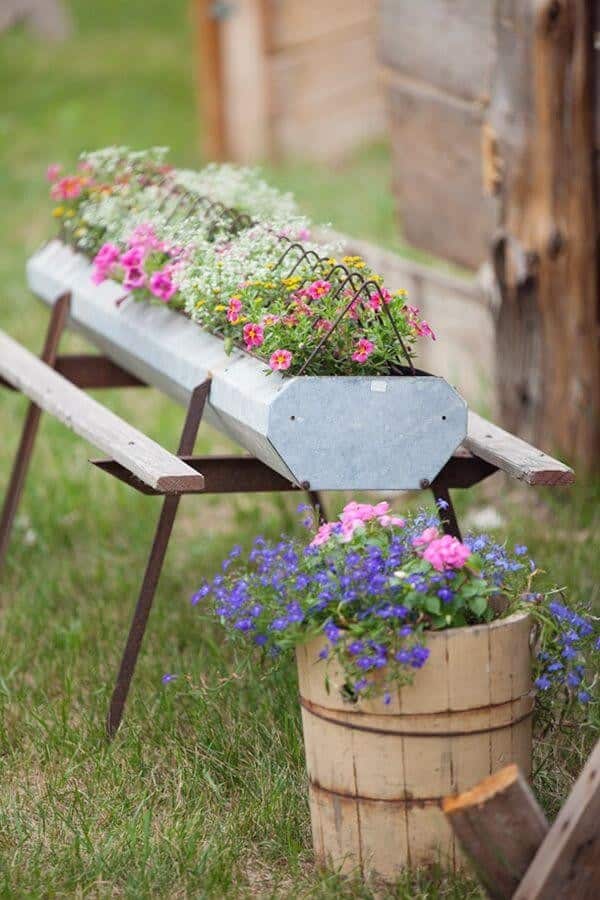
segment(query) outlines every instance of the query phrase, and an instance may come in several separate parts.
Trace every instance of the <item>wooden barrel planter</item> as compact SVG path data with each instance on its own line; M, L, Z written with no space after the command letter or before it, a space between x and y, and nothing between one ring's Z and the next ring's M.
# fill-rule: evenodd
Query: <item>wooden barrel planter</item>
M463 865L459 849L441 810L441 798L470 788L483 778L513 761L528 775L531 769L531 724L534 701L531 682L530 617L522 612L489 624L432 633L426 637L431 656L422 670L416 671L413 683L394 692L389 706L379 698L351 705L343 700L338 690L345 677L333 661L328 668L330 691L325 686L326 663L317 658L325 640L319 638L298 648L297 655L314 849L318 861L340 867L342 872L373 872L391 881L405 868L438 863L453 871Z

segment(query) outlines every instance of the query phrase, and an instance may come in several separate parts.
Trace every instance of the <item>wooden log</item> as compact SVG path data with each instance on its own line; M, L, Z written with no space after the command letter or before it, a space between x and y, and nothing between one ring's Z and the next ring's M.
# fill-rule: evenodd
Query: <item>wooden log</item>
M551 828L544 839L514 896L514 900L593 900L600 894L600 740L586 764L574 787Z
M521 439L507 432L473 412L469 411L467 438L462 445L473 454L496 466L511 476L530 485L565 485L574 483L574 473L572 469Z
M470 790L456 796L446 797L443 802L443 810L463 848L472 861L487 892L495 900L507 900L512 897L548 830L548 824L529 786L517 766L513 764L486 778Z
M0 374L11 384L68 427L124 466L145 484L165 493L203 488L204 481L202 476L165 449L80 390L24 348L0 331Z
M598 346L598 202L595 189L593 102L593 0L530 0L515 5L514 0L499 0L496 33L498 60L488 119L499 153L500 182L498 198L501 226L495 241L493 259L501 302L497 322L497 356L502 420L506 427L589 468L600 462L600 350Z

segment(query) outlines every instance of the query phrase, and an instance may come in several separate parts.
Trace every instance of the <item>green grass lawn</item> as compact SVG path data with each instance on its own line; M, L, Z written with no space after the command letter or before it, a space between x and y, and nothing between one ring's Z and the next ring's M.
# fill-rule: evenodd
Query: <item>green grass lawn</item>
M294 498L187 498L182 506L124 724L116 741L108 747L102 730L107 703L158 510L157 501L132 492L89 466L87 448L56 422L45 419L0 590L0 896L195 896L372 897L374 888L315 869L311 853L297 688L291 663L268 680L221 645L221 634L203 625L186 600L205 574L209 574L232 543L294 527ZM52 230L43 174L48 161L73 162L80 150L113 143L133 145L168 144L178 165L202 163L193 82L192 43L185 0L97 0L72 3L78 35L64 45L44 46L20 31L0 37L0 228L0 327L38 351L48 314L26 291L24 277L25 258ZM509 535L529 543L536 557L580 603L597 600L599 567L594 542L599 522L597 487L586 485L565 492L474 491L470 504L490 496L509 521ZM271 173L277 184L294 190L307 212L340 228L400 248L394 225L386 147L377 146L334 171L304 164L287 165ZM585 730L568 721L563 739L550 733L539 746L536 791L553 815L590 744ZM171 447L176 447L183 411L150 390L103 397L118 412ZM408 898L481 896L474 882L425 873L407 878L385 896ZM0 497L7 478L25 406L23 398L0 391ZM221 437L202 429L199 451L224 447ZM182 675L165 688L160 681L165 671Z

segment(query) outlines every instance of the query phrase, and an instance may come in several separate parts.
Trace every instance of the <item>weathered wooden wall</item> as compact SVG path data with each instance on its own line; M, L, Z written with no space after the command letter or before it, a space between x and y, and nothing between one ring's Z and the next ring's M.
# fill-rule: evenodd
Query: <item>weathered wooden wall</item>
M393 153L393 181L403 232L408 240L434 254L475 269L486 258L496 216L494 200L484 191L482 175L482 143L485 139L485 112L489 101L495 57L495 0L433 0L417 3L412 0L379 0L379 59L382 64Z
M239 0L235 3L221 4L221 18L215 19L215 4L207 0L196 0L200 76L204 110L209 122L207 139L209 154L245 163L291 156L329 160L340 159L359 144L384 132L385 123L375 50L376 0L331 0L326 4L313 0Z
M596 0L545 0L516 4L510 0L500 0L498 7L498 64L488 116L496 141L499 161L498 197L499 227L494 243L494 261L500 302L497 325L500 406L504 425L533 441L554 449L586 469L600 464L600 362L599 343L598 212L596 155L597 125L594 121L594 58L592 21Z

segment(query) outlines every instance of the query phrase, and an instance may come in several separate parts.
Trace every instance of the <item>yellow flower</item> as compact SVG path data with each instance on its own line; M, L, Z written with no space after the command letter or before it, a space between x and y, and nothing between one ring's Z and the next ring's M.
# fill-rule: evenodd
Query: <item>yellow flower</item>
M69 209L64 212L64 217L67 218L71 218L75 216L75 214L74 210L70 209Z
M328 258L325 262L330 265L334 267L337 263L337 259L332 257L333 258Z
M87 232L87 228L83 227L78 227L75 231L75 235L76 237L80 237L84 236Z
M205 299L200 299L195 303L195 307L199 309L200 308L204 305L205 305Z
M395 292L398 297L403 300L406 300L408 295L406 290L404 289L400 289Z
M358 256L345 256L343 259L343 263L348 266L359 269L365 268L366 264L362 257Z
M214 307L214 311L221 312L226 310L227 308L226 306L222 304L219 304Z
M58 206L54 208L52 212L52 216L56 218L62 217L65 211L63 206Z

